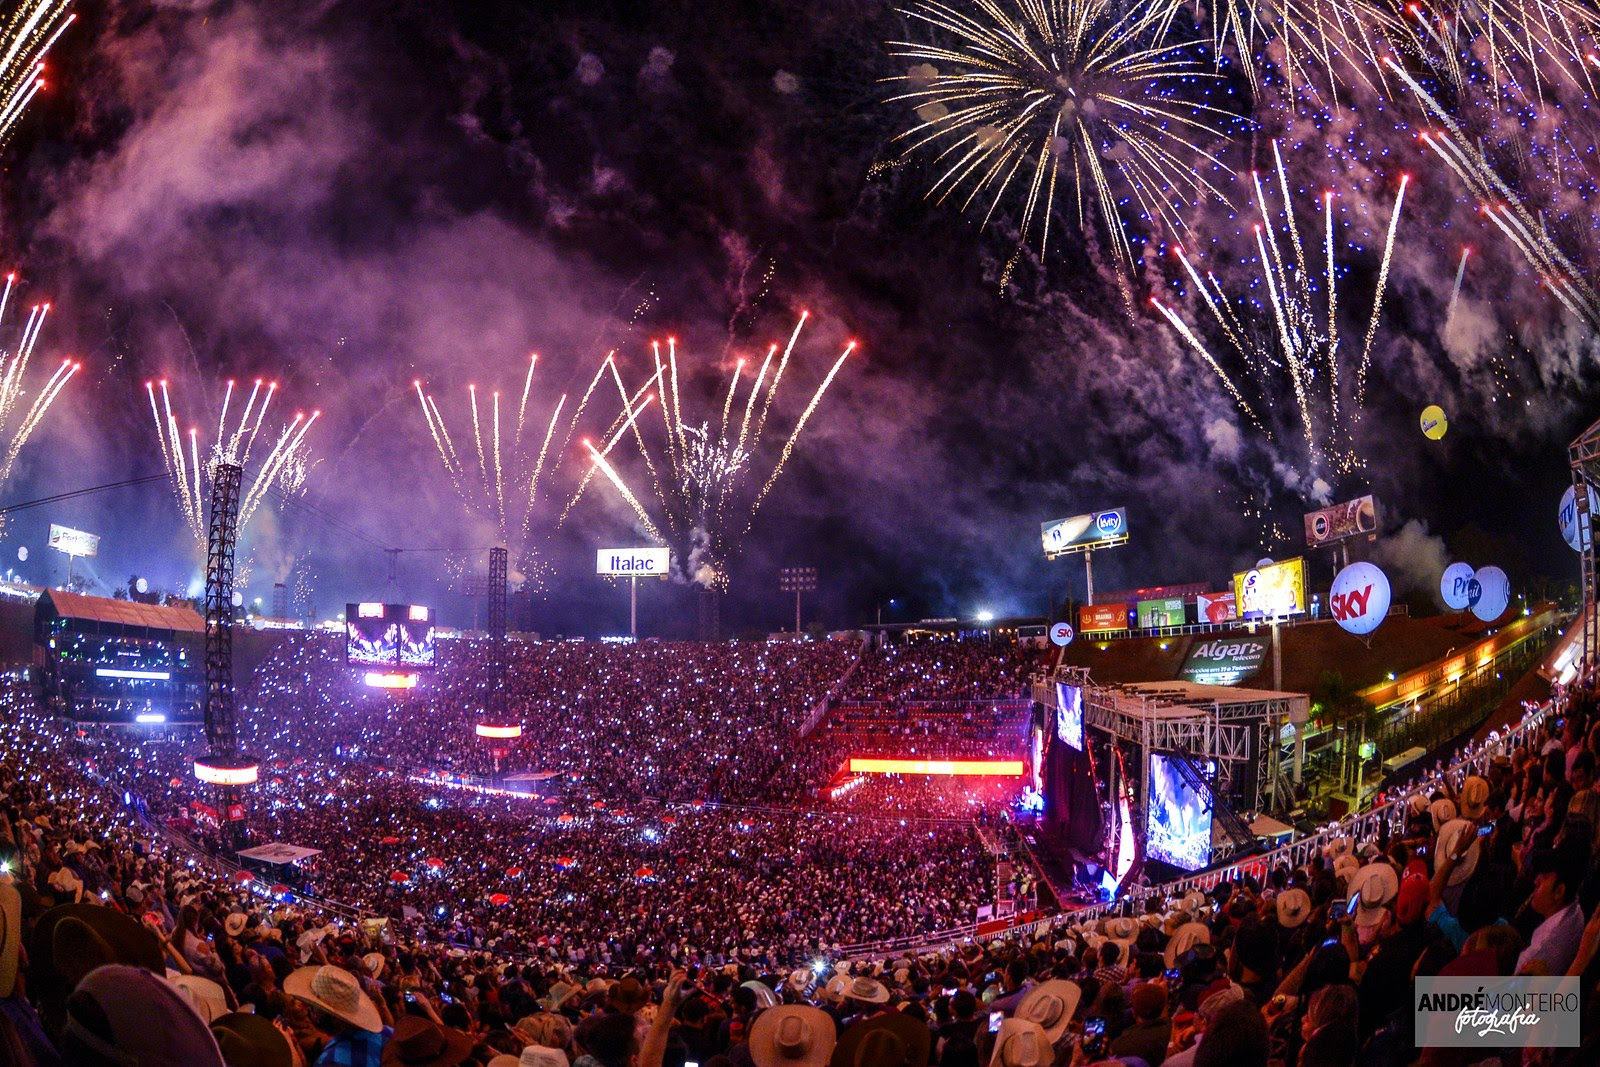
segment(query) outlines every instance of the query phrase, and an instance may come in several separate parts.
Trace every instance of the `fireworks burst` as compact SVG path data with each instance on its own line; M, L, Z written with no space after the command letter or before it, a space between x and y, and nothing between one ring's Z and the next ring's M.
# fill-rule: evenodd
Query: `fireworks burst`
M684 578L707 587L726 588L723 562L731 551L730 528L742 517L745 530L780 477L802 433L846 360L858 347L852 340L832 363L792 427L770 472L755 492L746 493L768 421L810 312L803 312L784 346L770 345L740 404L739 395L750 361L738 359L723 390L719 416L696 419L685 416L675 338L652 346L654 374L630 397L624 392L624 412L598 443L586 438L582 442L591 462L590 473L598 472L632 509L647 537L674 550L675 565ZM652 490L649 494L637 493L610 454L627 438L633 439ZM643 390L660 383L659 420L641 418L656 398ZM567 506L570 511L588 483L587 478ZM655 514L644 504L643 495L656 505Z
M249 481L239 506L238 529L244 531L271 489L290 496L302 491L312 463L306 437L321 411L299 412L275 435L262 439L262 429L279 384L258 378L253 381L241 413L230 423L229 414L235 398L236 382L228 379L218 419L215 439L208 445L199 440L199 427L192 424L185 432L172 406L168 380L145 383L165 467L179 508L198 546L204 551L207 532L206 523L212 472L217 463L236 464L248 470L255 459L255 477Z
M0 441L4 442L0 458L0 485L8 481L20 452L40 424L63 389L80 368L81 364L70 359L63 359L42 386L30 395L27 389L27 374L50 304L44 303L31 308L13 351L0 351ZM6 275L4 289L0 293L0 324L4 324L6 312L11 306L16 274Z
M1269 295L1267 309L1243 300L1231 302L1214 273L1202 271L1181 247L1174 253L1233 356L1222 359L1173 308L1152 297L1152 304L1213 371L1244 417L1269 439L1273 436L1272 406L1278 374L1286 375L1294 403L1292 419L1304 441L1311 485L1319 478L1351 476L1363 466L1352 439L1353 419L1358 416L1384 298L1397 228L1409 176L1402 176L1390 220L1370 312L1358 357L1353 361L1354 383L1343 381L1346 360L1339 331L1339 267L1336 261L1333 192L1321 197L1323 270L1313 269L1290 200L1289 187L1278 146L1274 145L1277 185L1286 222L1281 232L1274 226L1260 174L1253 175L1254 199L1260 220L1253 228L1261 275L1260 287ZM1263 327L1246 308L1252 305L1271 319ZM1237 375L1228 369L1231 364L1242 369Z
M540 589L550 568L539 559L533 531L536 506L565 459L570 442L594 395L608 378L622 388L613 353L604 358L576 403L563 392L549 408L548 419L539 415L533 385L540 356L531 354L513 416L511 397L494 388L485 398L473 384L467 387L467 416L470 420L470 444L465 423L452 434L436 398L419 379L412 383L438 456L459 498L469 510L494 526L499 542L511 551L520 580Z
M969 5L921 0L903 12L947 42L889 42L891 54L912 64L897 81L908 90L892 99L913 106L918 123L900 136L908 154L929 148L939 169L928 195L939 203L957 195L963 208L981 205L985 225L1014 189L1021 200L1020 238L1045 253L1058 196L1070 201L1079 226L1088 226L1090 209L1097 211L1125 274L1131 274L1140 258L1130 231L1185 231L1182 210L1207 197L1227 203L1223 190L1206 174L1225 171L1209 146L1224 140L1243 120L1212 99L1226 101L1222 78L1206 60L1204 36L1176 32L1183 8L1168 2L1119 7L1108 0L975 0Z
M8 139L28 105L45 86L43 75L45 57L76 16L65 14L71 0L27 0L16 7L0 32L0 47L5 48L0 60L0 145Z

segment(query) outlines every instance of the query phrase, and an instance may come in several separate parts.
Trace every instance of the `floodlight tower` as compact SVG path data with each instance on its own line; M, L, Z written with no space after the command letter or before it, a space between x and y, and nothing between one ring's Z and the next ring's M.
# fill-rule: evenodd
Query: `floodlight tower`
M816 591L817 572L815 567L789 567L780 569L780 591L787 593L792 592L795 597L795 632L798 637L801 631L801 594Z
M237 828L243 817L240 789L257 781L258 763L240 751L236 734L234 690L232 670L232 629L234 606L234 560L243 469L239 464L219 463L213 469L208 532L205 589L205 674L204 725L209 751L193 762L196 779L224 790L226 822L235 829L230 835L237 845L240 835Z
M489 742L495 763L495 773L498 778L499 762L508 752L503 743L521 736L523 726L510 714L507 704L506 682L508 673L507 622L508 550L502 546L490 550L487 590L487 607L490 659L484 717L475 727L475 733Z
M1575 522L1581 556L1581 641L1582 671L1593 670L1600 655L1600 634L1596 625L1596 598L1597 590L1596 561L1592 537L1592 516L1590 508L1590 494L1600 488L1600 421L1596 421L1569 445L1569 461L1574 492Z

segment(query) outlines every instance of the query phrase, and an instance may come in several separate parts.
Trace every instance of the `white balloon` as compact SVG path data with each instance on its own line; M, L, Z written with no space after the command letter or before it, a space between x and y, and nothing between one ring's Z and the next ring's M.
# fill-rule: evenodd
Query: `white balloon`
M1478 596L1471 606L1473 614L1482 621L1491 622L1500 617L1509 605L1509 579L1501 568L1494 566L1486 566L1478 570L1474 576L1479 588Z
M1580 537L1580 525L1575 505L1576 495L1573 486L1568 486L1561 499L1558 511L1558 524L1564 539L1574 551L1583 551L1583 541L1588 541L1588 523L1584 523L1582 533ZM1589 504L1589 515L1600 513L1600 497L1592 486L1586 486Z
M26 546L20 546L17 551L18 560L25 562L28 558L28 550Z
M1357 562L1341 570L1333 582L1330 593L1330 609L1334 619L1344 630L1357 635L1365 635L1374 631L1383 621L1389 610L1392 593L1390 583L1383 571L1371 563Z
M1443 573L1440 588L1440 594L1445 603L1451 610L1458 611L1466 610L1470 606L1471 596L1471 586L1474 576L1474 568L1469 564L1458 562L1448 566Z

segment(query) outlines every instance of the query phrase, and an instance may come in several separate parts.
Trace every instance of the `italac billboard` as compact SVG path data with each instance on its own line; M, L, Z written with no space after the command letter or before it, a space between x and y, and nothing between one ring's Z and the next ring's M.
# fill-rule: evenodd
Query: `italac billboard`
M1234 592L1239 618L1243 620L1261 620L1303 614L1306 610L1306 577L1303 557L1258 566L1234 575Z
M1126 603L1086 606L1080 608L1079 628L1083 633L1128 630L1129 618L1130 605Z
M654 577L667 575L670 559L670 550L664 547L600 549L597 554L597 573L601 575Z

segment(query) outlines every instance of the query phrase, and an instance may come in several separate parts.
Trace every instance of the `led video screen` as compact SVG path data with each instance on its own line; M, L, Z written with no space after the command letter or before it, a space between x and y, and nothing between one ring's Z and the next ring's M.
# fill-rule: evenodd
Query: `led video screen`
M1056 731L1058 740L1076 750L1082 751L1084 746L1082 691L1081 687L1057 683Z
M1206 791L1193 787L1180 772L1177 762L1166 756L1152 753L1150 760L1146 817L1146 856L1186 871L1200 870L1210 864L1212 847L1212 807Z
M412 670L427 669L434 666L435 634L430 611L421 606L368 603L346 605L346 661L351 666Z

